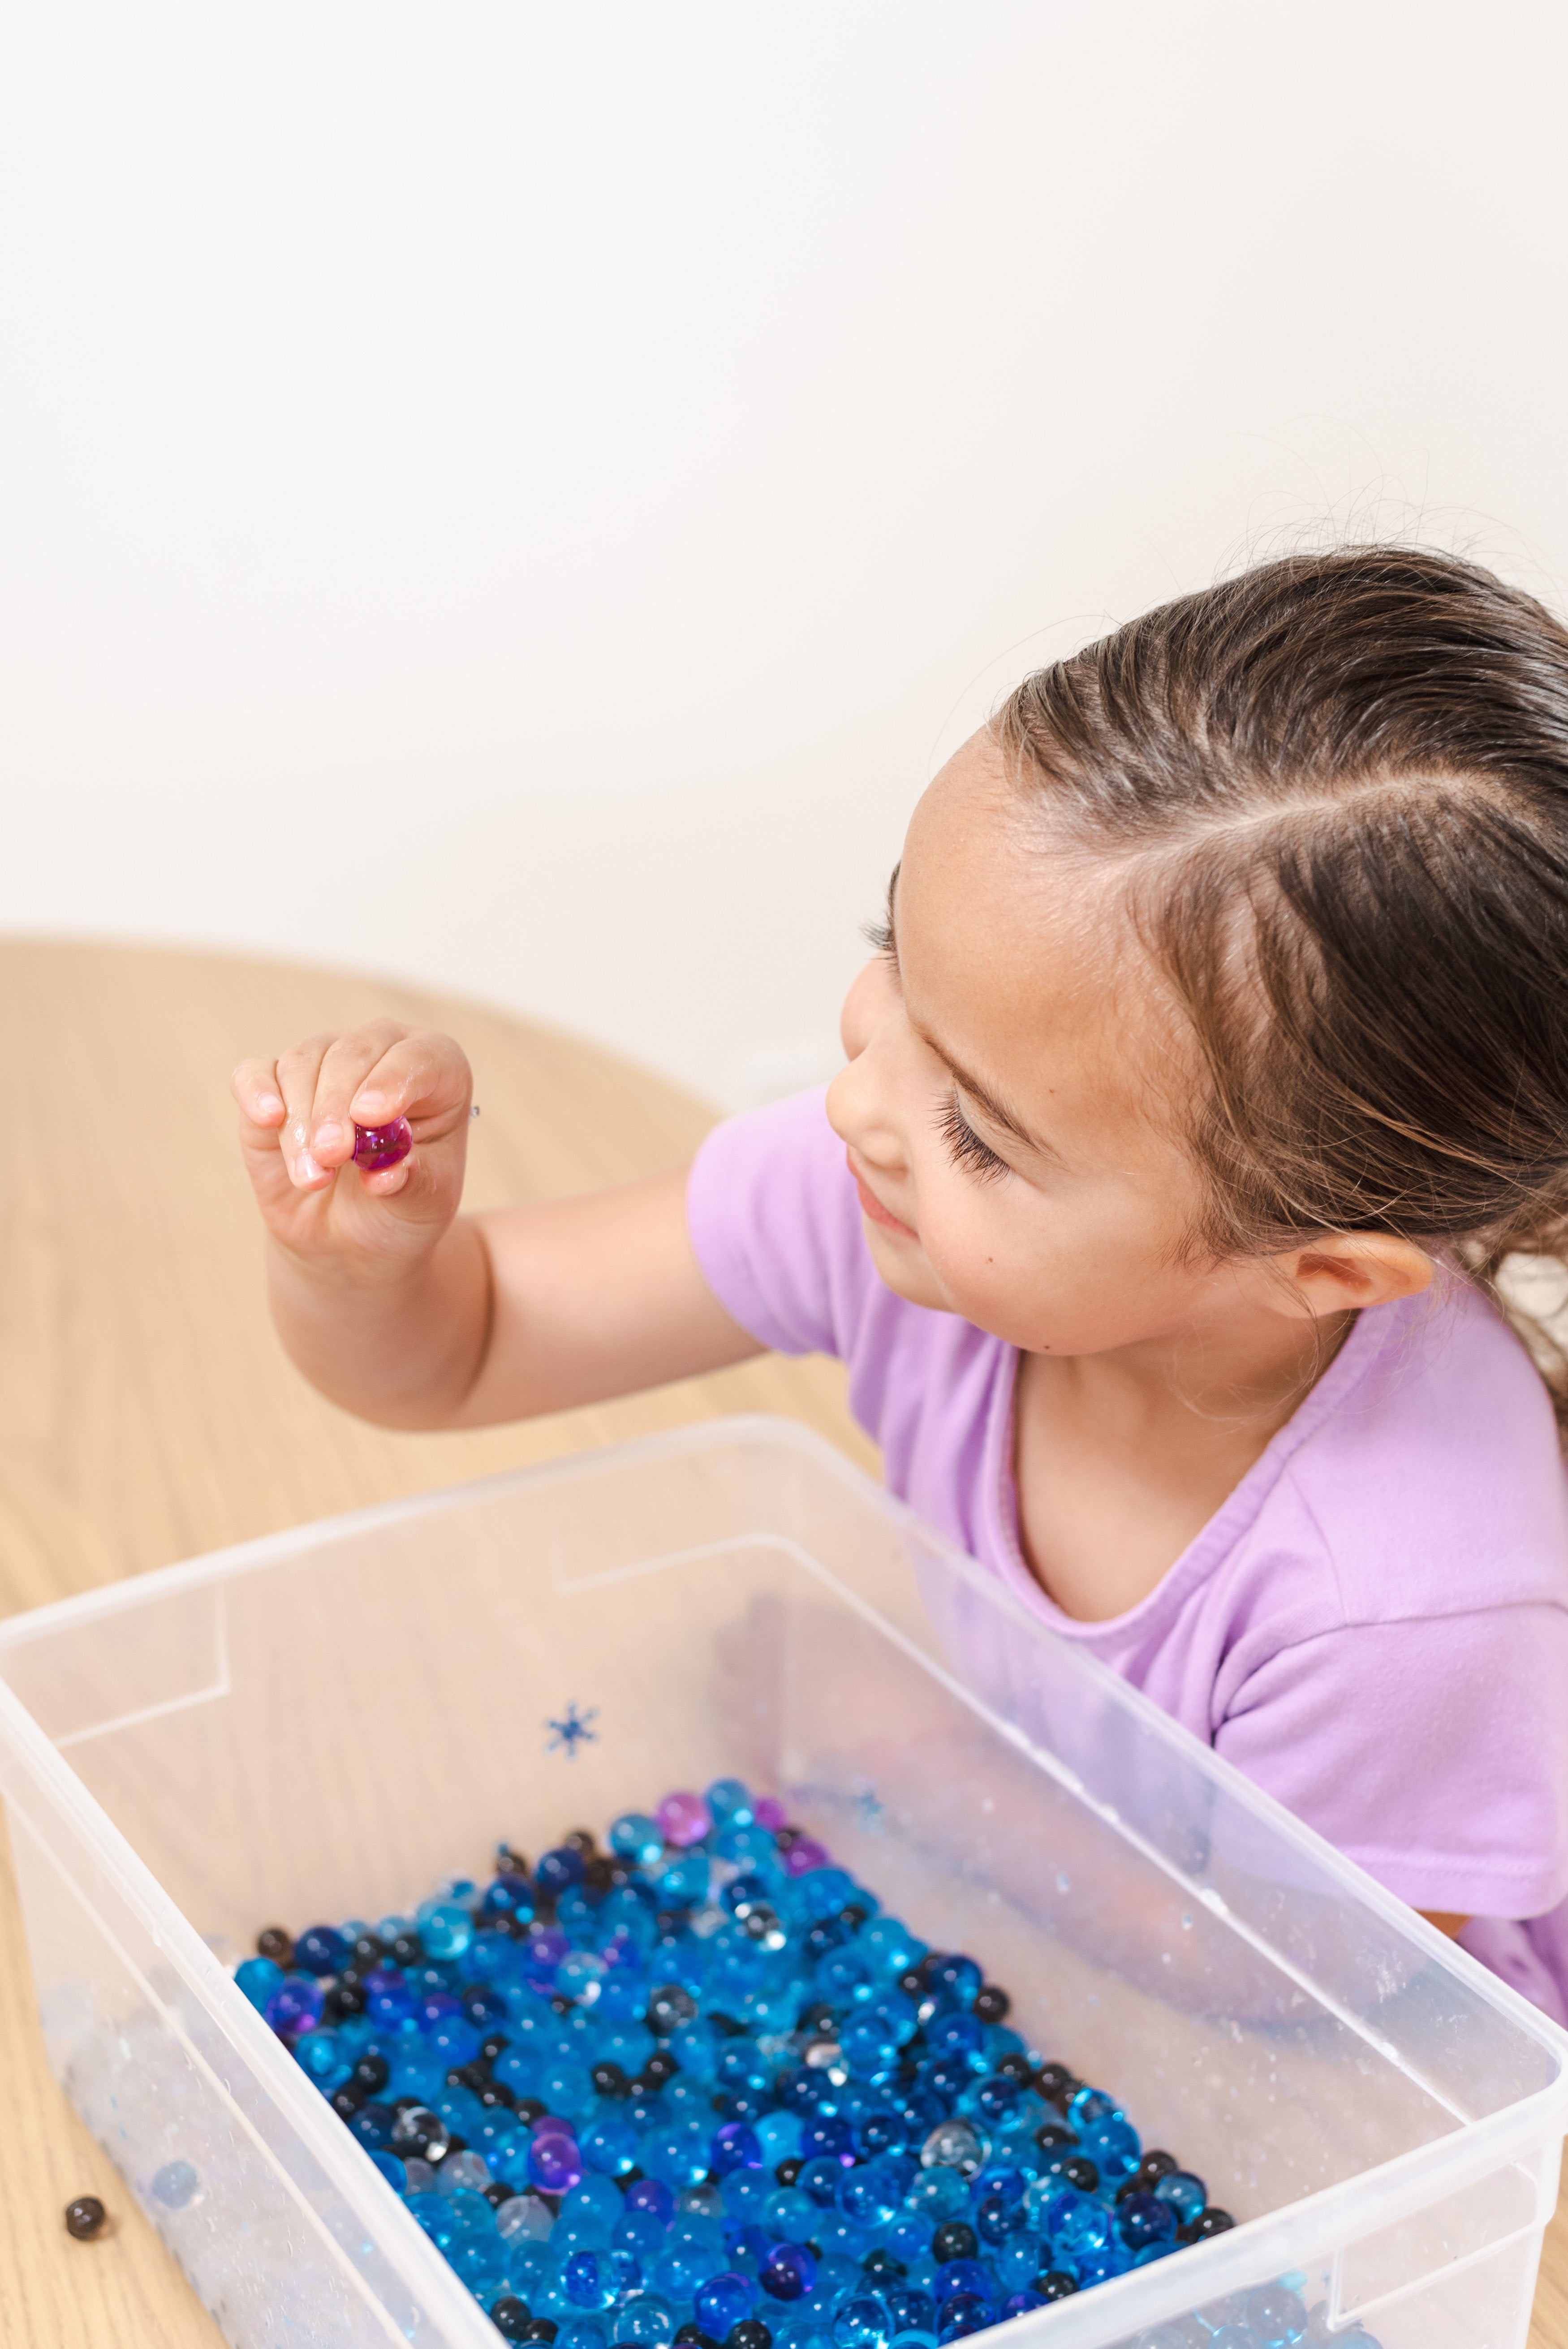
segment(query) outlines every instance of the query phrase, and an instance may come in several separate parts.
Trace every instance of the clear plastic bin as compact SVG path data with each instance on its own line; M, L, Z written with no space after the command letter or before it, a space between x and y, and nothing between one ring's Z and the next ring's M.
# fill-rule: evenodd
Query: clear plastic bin
M789 1422L727 1421L294 1531L43 1609L0 1627L0 1766L52 2066L238 2349L413 2343L494 2349L490 2322L228 1976L260 1924L402 1909L451 1868L480 1868L500 1837L531 1849L682 1785L735 1773L769 1790L933 1945L969 1949L1011 1992L1025 2036L1123 2100L1147 2141L1167 2144L1242 2222L1234 2231L1015 2322L1013 2336L1098 2349L1289 2273L1333 2328L1360 2320L1385 2349L1522 2349L1568 2112L1565 2036L1114 1678L1033 1623L1006 1593L820 1441ZM573 1706L594 1733L573 1746L552 1731Z

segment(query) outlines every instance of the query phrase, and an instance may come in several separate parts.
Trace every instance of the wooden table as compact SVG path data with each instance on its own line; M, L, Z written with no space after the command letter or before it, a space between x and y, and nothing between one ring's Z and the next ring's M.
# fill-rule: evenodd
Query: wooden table
M706 1112L660 1081L593 1050L487 1011L337 973L141 949L13 942L0 946L0 1019L7 1109L0 1173L0 1612L15 1611L208 1549L364 1504L731 1411L768 1409L803 1418L873 1469L874 1452L849 1418L836 1365L771 1359L611 1405L484 1433L392 1434L360 1425L315 1397L282 1356L263 1306L260 1231L238 1162L226 1076L236 1059L379 1010L450 1028L470 1052L482 1113L472 1132L468 1202L476 1206L603 1186L683 1162L709 1122ZM9 2349L211 2349L217 2332L46 2072L9 1870L0 1879L0 2334ZM1561 2210L1549 2240L1530 2349L1568 2349L1568 2221ZM64 2234L62 2206L80 2192L98 2192L115 2216L112 2232L87 2246Z

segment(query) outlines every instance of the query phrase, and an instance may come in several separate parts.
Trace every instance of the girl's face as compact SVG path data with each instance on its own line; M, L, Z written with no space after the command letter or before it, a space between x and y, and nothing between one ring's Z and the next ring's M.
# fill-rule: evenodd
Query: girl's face
M1161 1341L1233 1323L1238 1314L1301 1314L1263 1262L1184 1264L1183 1244L1202 1205L1200 1175L1182 1143L1182 1090L1197 1082L1195 1055L1119 911L1115 860L1047 849L1028 838L994 742L982 732L937 777L915 810L890 901L891 946L862 970L846 999L841 1028L848 1062L829 1090L828 1111L859 1186L873 1261L889 1287L912 1301L955 1313L1026 1351L1075 1356Z

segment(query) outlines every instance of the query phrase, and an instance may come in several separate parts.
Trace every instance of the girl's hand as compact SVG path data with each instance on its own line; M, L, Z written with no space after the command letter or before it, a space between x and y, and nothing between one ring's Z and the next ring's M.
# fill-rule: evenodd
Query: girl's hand
M449 1037L381 1019L344 1033L323 1032L303 1040L275 1061L250 1059L235 1068L231 1084L241 1111L241 1148L263 1219L273 1239L300 1259L374 1281L399 1278L431 1251L456 1217L463 1184L472 1075L462 1050ZM352 1164L356 1126L384 1126L400 1115L409 1120L415 1146L399 1164L367 1174Z

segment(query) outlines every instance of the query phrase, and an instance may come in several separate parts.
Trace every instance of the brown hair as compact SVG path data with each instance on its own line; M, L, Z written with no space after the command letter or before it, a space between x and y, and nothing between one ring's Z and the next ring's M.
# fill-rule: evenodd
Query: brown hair
M1354 547L1275 561L1161 606L1025 680L999 712L995 730L1026 785L1084 844L1130 855L1133 915L1191 1022L1210 1080L1191 1132L1210 1195L1196 1245L1219 1255L1275 1251L1315 1230L1391 1231L1450 1257L1491 1290L1509 1255L1562 1256L1568 1246L1568 633L1540 604L1472 564L1418 548ZM1521 1328L1568 1419L1568 1361L1539 1328Z

